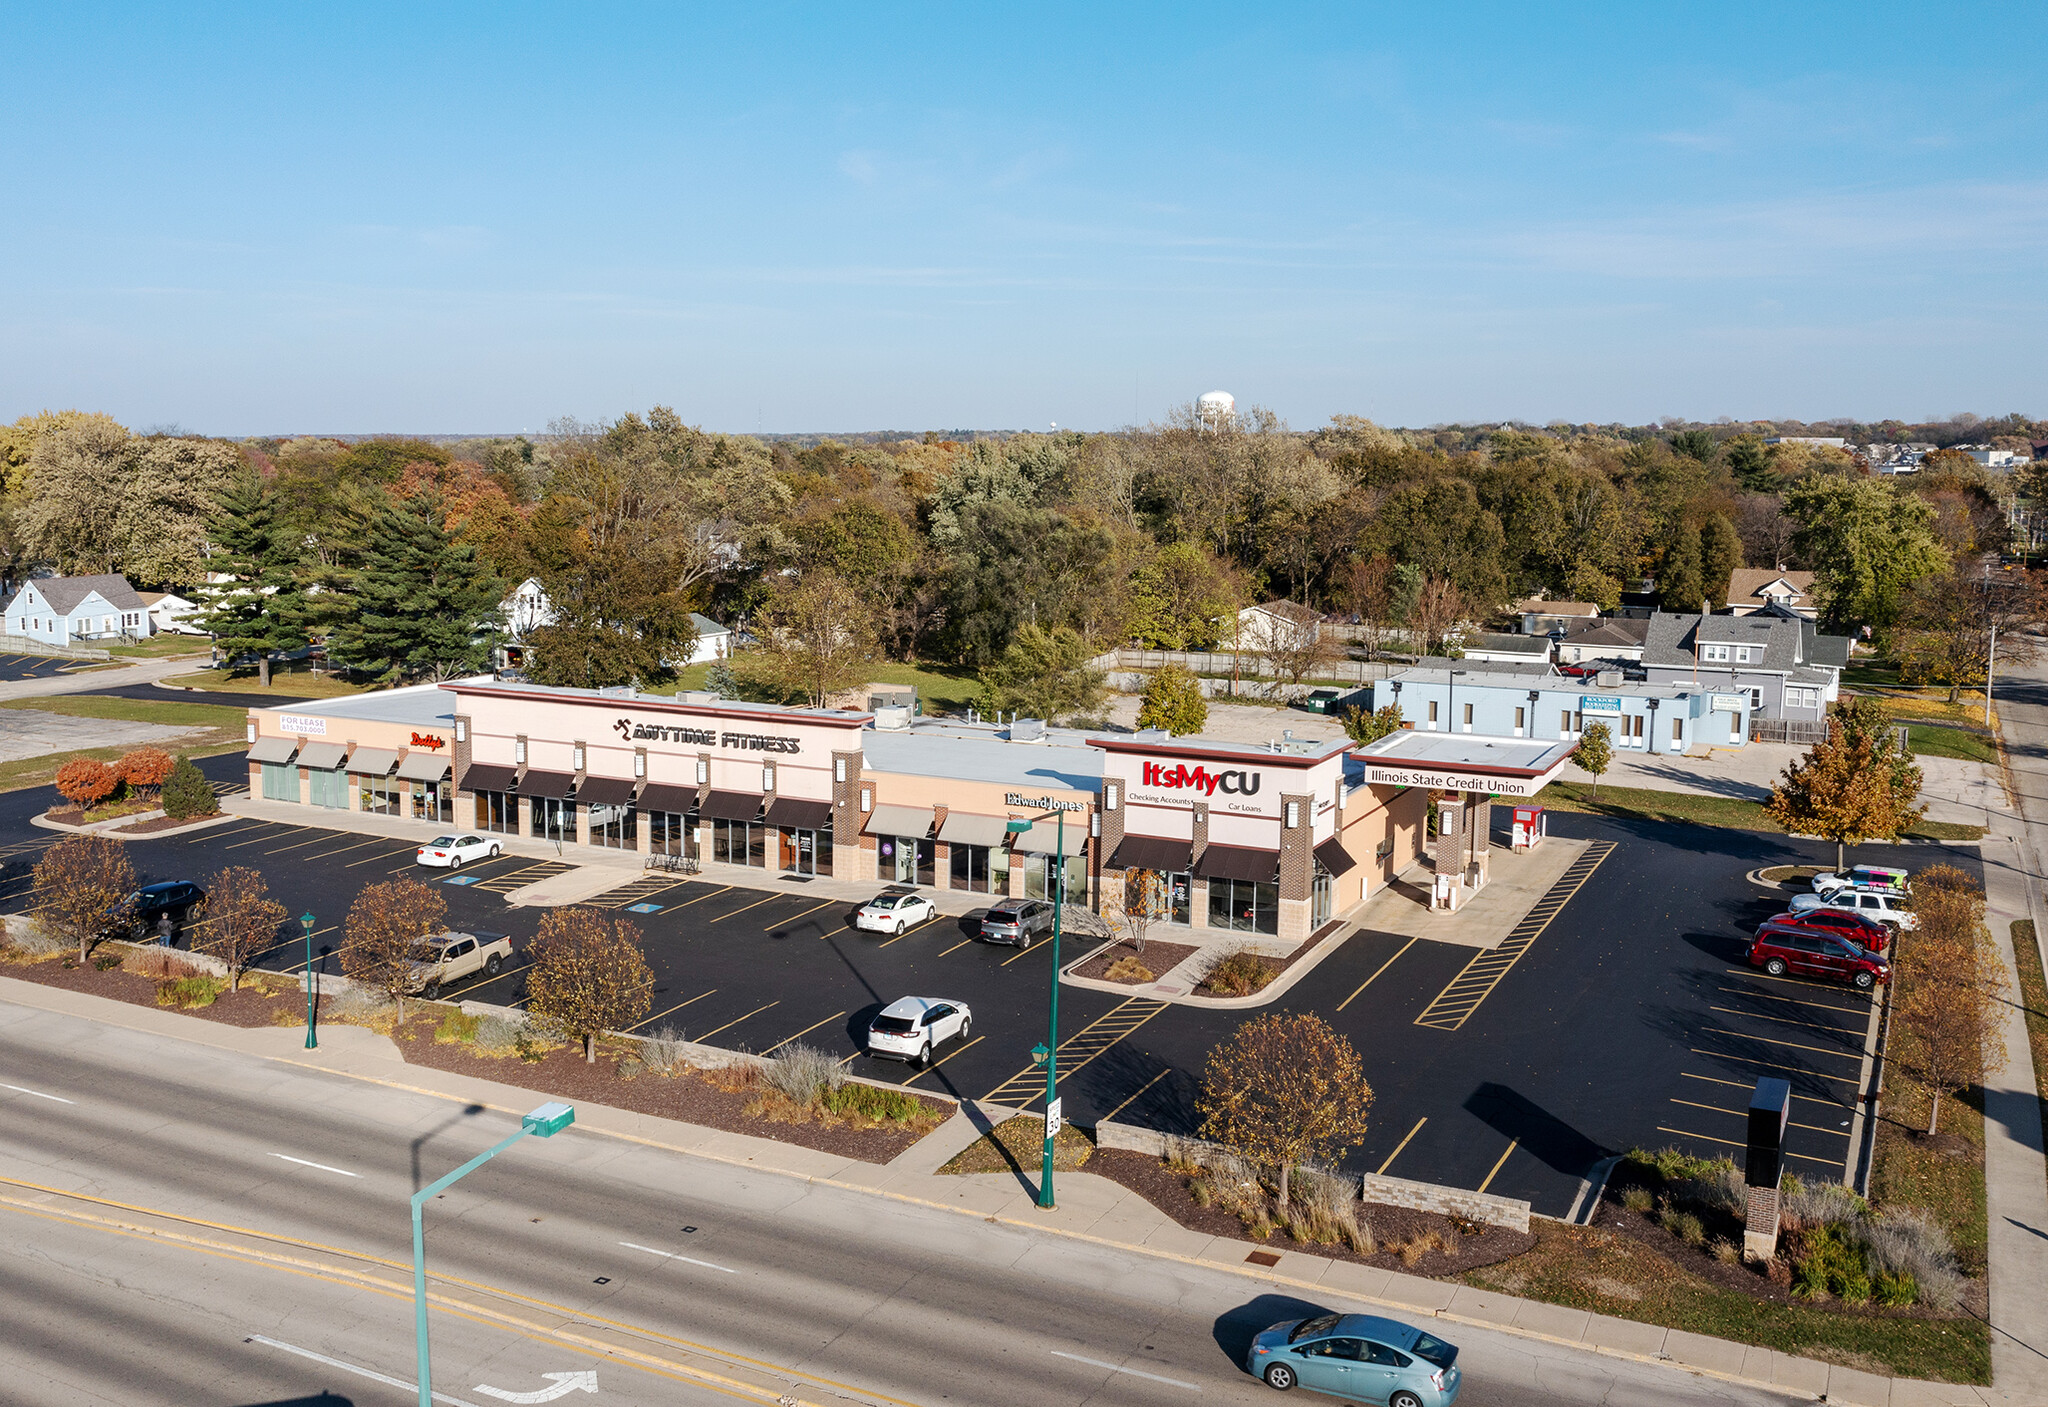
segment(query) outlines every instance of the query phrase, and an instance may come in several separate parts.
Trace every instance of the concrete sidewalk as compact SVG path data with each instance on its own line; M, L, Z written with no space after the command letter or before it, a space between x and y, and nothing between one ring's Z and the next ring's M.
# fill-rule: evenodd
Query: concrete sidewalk
M970 1107L886 1166L862 1163L780 1142L579 1102L577 1130L704 1159L1107 1245L1357 1305L1496 1329L1579 1349L1858 1407L2040 1403L2038 1396L1875 1375L1765 1349L1291 1251L1269 1269L1249 1263L1254 1244L1186 1230L1122 1185L1087 1173L1061 1174L1056 1209L1039 1210L1030 1173L943 1177L934 1170L976 1138L992 1116ZM303 1049L303 1028L238 1028L0 976L0 1001L332 1073L365 1082L517 1114L542 1098L534 1091L406 1064L391 1040L357 1028L326 1027L317 1051Z

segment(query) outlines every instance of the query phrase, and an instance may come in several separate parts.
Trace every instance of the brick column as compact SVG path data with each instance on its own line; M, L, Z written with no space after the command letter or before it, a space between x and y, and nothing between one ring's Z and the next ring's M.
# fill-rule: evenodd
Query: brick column
M458 825L470 825L476 820L473 793L464 790L462 785L472 760L471 720L467 714L455 714L453 720L454 737L451 756L451 777Z
M635 816L636 848L643 855L652 854L652 841L651 826L644 815L638 813L637 794L644 786L636 781ZM635 773L637 778L645 778L647 770L645 747L635 749Z
M1190 927L1207 929L1208 924L1208 881L1197 873L1191 875L1190 890ZM1208 845L1209 811L1206 803L1196 802L1193 807L1191 866L1198 865Z
M1477 882L1481 887L1487 882L1490 856L1492 815L1493 804L1491 794L1477 797L1472 810L1472 844L1475 862L1478 871Z
M861 830L866 819L859 809L859 791L862 784L863 753L858 749L850 751L833 751L832 756L834 775L832 790L833 824L832 864L834 878L862 880L874 878L871 862L864 867L862 863ZM844 778L839 775L843 764Z
M1464 839L1460 831L1464 809L1462 794L1457 794L1457 799L1446 798L1437 802L1438 832L1433 859L1434 876L1439 882L1448 876L1454 885L1461 882Z

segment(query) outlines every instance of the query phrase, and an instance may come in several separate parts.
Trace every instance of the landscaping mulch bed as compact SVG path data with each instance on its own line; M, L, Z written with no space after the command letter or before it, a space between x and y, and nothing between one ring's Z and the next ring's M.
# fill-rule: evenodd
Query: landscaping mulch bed
M172 829L200 824L212 820L224 819L219 812L210 815L179 818L164 816L154 817L144 821L116 828L113 833L124 835L145 835Z
M1361 1204L1360 1221L1370 1227L1382 1248L1434 1230L1457 1249L1455 1255L1432 1249L1411 1267L1398 1254L1383 1250L1362 1256L1339 1244L1297 1242L1283 1229L1276 1230L1265 1241L1256 1240L1236 1215L1217 1207L1199 1207L1188 1190L1192 1179L1171 1169L1157 1156L1128 1150L1099 1150L1086 1166L1088 1171L1111 1179L1134 1191L1188 1230L1245 1241L1247 1250L1291 1250L1374 1267L1433 1277L1449 1276L1509 1260L1535 1246L1535 1236L1487 1224L1475 1234L1466 1234L1447 1216L1374 1203Z
M1149 940L1142 955L1127 943L1108 943L1079 965L1069 970L1068 976L1120 982L1135 986L1144 984L1142 980L1127 981L1121 978L1108 978L1107 970L1125 957L1133 957L1154 974L1153 981L1163 978L1168 971L1197 951L1197 946Z
M1334 923L1328 925L1305 941L1293 952L1283 957L1253 953L1249 955L1272 974L1259 990L1263 992L1291 968L1302 961L1341 931L1343 925ZM1221 994L1206 991L1199 983L1190 994L1194 999L1226 1000Z
M64 959L55 957L41 960L0 962L0 975L148 1007L157 1007L157 984L154 978L119 969L96 971L90 957L84 966L66 967ZM262 1027L277 1024L300 1024L303 1020L304 1002L302 990L295 986L274 996L247 982L238 992L222 992L210 1005L178 1009L184 1014L242 1027ZM281 1023L276 1017L281 1011L294 1017L290 1023ZM94 957L112 951L103 944L93 950Z

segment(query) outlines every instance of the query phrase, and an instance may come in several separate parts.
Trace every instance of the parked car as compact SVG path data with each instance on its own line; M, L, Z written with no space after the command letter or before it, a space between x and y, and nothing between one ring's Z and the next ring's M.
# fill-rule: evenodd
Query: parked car
M207 900L206 890L196 884L184 881L165 881L144 886L133 893L114 911L109 932L118 935L125 929L127 934L147 936L167 916L175 925L202 917Z
M495 858L502 852L500 843L484 835L465 833L440 836L419 847L416 853L416 863L423 866L457 868L467 861Z
M1837 888L1824 895L1812 894L1794 896L1787 907L1793 912L1800 913L1824 908L1852 911L1907 930L1917 927L1917 918L1906 905L1904 896L1883 891L1845 888Z
M909 886L890 886L855 912L854 919L855 927L862 930L900 934L909 928L936 917L936 907L932 901Z
M1363 1314L1328 1315L1276 1324L1256 1336L1248 1352L1245 1368L1272 1387L1284 1391L1298 1385L1356 1402L1403 1407L1450 1407L1459 1394L1461 1382L1457 1347L1428 1332L1395 1320Z
M868 1055L903 1059L918 1066L929 1064L935 1047L946 1040L965 1039L971 1026L971 1009L962 1001L907 996L892 1003L871 1020L866 1043Z
M429 1000L437 1000L445 988L478 971L495 977L514 953L508 935L478 931L473 933L448 932L427 940L428 957L416 963L412 988Z
M1293 706L1306 711L1321 714L1329 714L1343 696L1342 691L1330 688L1318 688L1293 700Z
M1844 981L1862 991L1888 980L1889 965L1881 956L1835 934L1799 925L1766 923L1759 927L1749 948L1748 962L1775 977L1792 973Z
M1029 899L1006 899L992 906L982 918L979 935L983 940L1028 948L1036 936L1051 934L1055 908L1049 901Z
M1893 867L1857 865L1842 873L1824 872L1816 874L1811 881L1811 890L1816 894L1825 894L1844 887L1869 889L1902 894L1910 893L1909 875L1906 870Z
M1883 953L1889 945L1892 930L1884 923L1854 911L1829 908L1817 908L1795 913L1790 911L1774 915L1768 922L1774 924L1788 924L1831 932L1874 952Z

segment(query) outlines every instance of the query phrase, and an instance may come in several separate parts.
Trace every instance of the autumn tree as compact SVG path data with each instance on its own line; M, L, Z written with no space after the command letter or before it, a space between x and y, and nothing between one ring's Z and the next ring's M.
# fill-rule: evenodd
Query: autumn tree
M1359 744L1368 744L1386 737L1402 729L1404 722L1398 702L1384 705L1370 712L1358 707L1347 708L1340 716L1340 722L1347 736Z
M55 788L60 795L83 809L88 809L111 796L121 784L121 774L107 764L94 758L78 757L63 764L55 775Z
M175 767L174 759L161 749L145 747L126 754L117 764L122 779L131 790L145 796L160 796L163 785Z
M1130 637L1143 647L1173 650L1208 650L1226 637L1240 597L1228 570L1194 542L1180 542L1161 548L1132 578Z
M1597 798L1600 778L1613 762L1612 732L1606 723L1596 722L1586 726L1570 758L1594 778L1593 795Z
M1977 1085L2004 1064L2004 1045L1994 1038L2004 1014L2006 987L2002 959L1984 923L1984 901L1981 892L1953 867L1939 867L1961 882L1941 882L1947 877L1925 872L1916 877L1914 907L1918 925L1896 943L1892 963L1894 1055L1902 1070L1930 1099L1927 1134L1937 1133L1942 1100Z
M1472 615L1465 593L1450 579L1439 577L1424 577L1406 613L1411 646L1428 655L1447 654L1460 637L1460 627Z
M1342 580L1338 603L1353 616L1358 633L1356 639L1369 661L1377 659L1387 643L1392 632L1405 618L1406 602L1400 589L1396 566L1392 557L1382 554L1355 560Z
M1891 651L1900 663L1902 682L1946 685L1951 704L1957 701L1963 687L1983 687L1991 669L1994 632L1999 666L2021 666L2032 663L2039 653L2031 632L2044 616L2044 597L2033 574L2019 571L1972 575L1961 568L1915 583L1906 598Z
M45 930L78 945L78 962L85 962L91 943L113 930L126 929L137 880L122 843L93 834L62 837L47 849L31 874L31 913Z
M1138 953L1144 953L1148 932L1159 922L1170 916L1171 908L1166 879L1159 871L1148 869L1130 871L1125 881L1122 900L1109 904L1103 915L1117 941L1130 943Z
M403 1021L403 1001L418 981L417 967L429 956L425 940L445 929L446 903L431 887L407 877L366 886L351 906L345 922L346 941L338 954L344 975L390 997L397 1005L399 1021Z
M549 910L527 952L531 962L527 977L528 1011L544 1024L582 1043L587 1061L595 1062L595 1038L609 1031L626 1029L646 1016L652 1001L653 976L643 954L641 933L636 925L584 906Z
M279 927L288 916L287 907L270 896L265 879L257 869L230 865L215 875L208 886L206 950L221 959L228 966L231 991L236 989L245 970L274 945Z
M1885 480L1824 475L1809 478L1785 494L1785 512L1799 524L1793 540L1796 551L1815 568L1816 587L1829 623L1841 629L1862 623L1887 630L1898 618L1907 589L1916 581L1946 569L1949 557L1933 533L1935 512L1927 500L1901 492L1894 483Z
M1069 628L1049 631L1029 623L1019 628L1000 657L982 671L982 690L977 704L986 715L1010 712L1047 720L1083 714L1100 705L1107 692L1104 675L1090 664L1094 651L1085 639Z
M1200 679L1183 666L1167 665L1154 671L1147 682L1136 719L1138 727L1146 729L1163 729L1176 737L1199 733L1207 721L1207 703Z
M1202 1134L1277 1172L1279 1210L1288 1208L1291 1171L1301 1163L1332 1158L1363 1142L1373 1095L1353 1045L1313 1013L1267 1013L1244 1023L1209 1055L1198 1100Z
M1765 806L1766 814L1790 831L1820 835L1837 843L1837 871L1844 865L1844 847L1871 838L1891 839L1920 818L1926 808L1916 804L1922 774L1901 749L1889 726L1872 726L1867 714L1844 702L1831 710L1829 740L1815 745L1802 760L1787 767Z
M864 681L870 673L876 649L871 620L858 591L835 572L820 569L778 583L756 619L757 651L736 659L735 666L750 683L782 695L801 695L812 707L823 707L829 697Z

